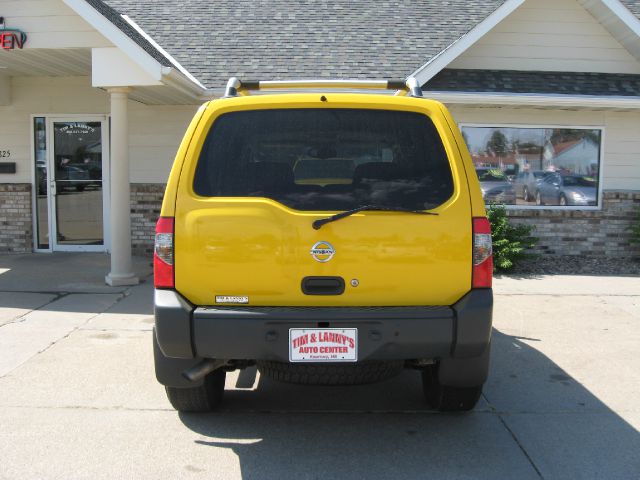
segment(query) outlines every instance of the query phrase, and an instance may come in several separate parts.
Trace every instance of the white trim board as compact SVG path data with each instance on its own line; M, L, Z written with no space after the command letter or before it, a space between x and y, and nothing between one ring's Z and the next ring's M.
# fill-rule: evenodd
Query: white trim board
M460 37L431 59L412 73L409 77L415 77L422 86L454 60L467 50L510 14L523 4L526 0L507 0L492 13L468 32Z
M628 97L614 96L608 97L580 95L561 95L505 93L473 92L425 91L423 96L448 104L495 106L522 106L544 108L568 108L634 110L640 108L640 97Z
M196 78L162 47L148 34L132 19L126 15L122 15L122 18L166 58L186 77L202 89L206 91L206 87L199 82Z
M614 14L632 31L640 38L640 20L633 14L627 8L620 0L598 0L603 4Z
M179 70L190 81L186 82L189 86L190 94L198 99L206 90L190 73L162 49L157 49L174 67L164 66L148 53L144 49L84 0L62 0L65 4L73 10L101 34L103 35L155 80L160 81L171 74L174 68ZM128 18L121 17L156 48L160 47L150 36Z

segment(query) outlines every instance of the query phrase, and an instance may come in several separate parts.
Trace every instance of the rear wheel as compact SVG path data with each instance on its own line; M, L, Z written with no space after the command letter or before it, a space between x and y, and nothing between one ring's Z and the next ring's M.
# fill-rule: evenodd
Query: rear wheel
M559 202L560 206L566 206L567 204L567 200L564 194L561 194L560 197Z
M403 368L405 361L372 361L357 363L311 364L289 363L266 361L257 362L261 374L278 381L301 384L316 385L349 385L375 383L398 375Z
M543 204L540 192L538 190L535 195L535 201L536 205L543 205Z
M481 395L482 391L482 385L474 387L455 387L440 385L437 373L437 365L433 365L422 371L422 377L424 393L426 400L430 407L442 412L460 412L472 410L475 406Z
M530 200L530 196L527 186L523 187L523 198L525 202L529 202Z
M201 386L184 388L173 387L165 386L167 396L170 402L175 409L181 412L209 412L215 410L220 404L223 398L226 372L222 369L218 369L206 376Z

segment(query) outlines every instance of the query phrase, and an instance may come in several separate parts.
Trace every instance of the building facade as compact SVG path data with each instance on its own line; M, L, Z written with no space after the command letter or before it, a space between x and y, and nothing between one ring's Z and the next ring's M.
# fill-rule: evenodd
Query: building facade
M304 4L283 2L192 2L192 12L174 7L176 2L103 0L33 0L0 4L0 252L104 251L112 254L112 270L107 280L113 284L132 282L130 254L151 254L154 227L171 163L186 127L201 102L222 96L225 79L231 76L256 79L417 77L426 95L446 103L462 130L479 173L486 200L507 203L514 221L536 224L540 252L557 255L626 256L637 254L627 230L640 204L640 2L633 0L516 0L475 2L453 1L447 6L426 0L420 10L395 1L378 8L365 1Z

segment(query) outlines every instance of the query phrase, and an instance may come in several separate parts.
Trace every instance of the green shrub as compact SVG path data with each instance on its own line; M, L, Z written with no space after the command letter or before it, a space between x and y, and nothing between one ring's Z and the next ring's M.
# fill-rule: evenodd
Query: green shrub
M511 224L507 216L505 205L489 205L487 211L487 215L491 225L494 266L494 271L507 271L512 269L519 260L533 256L533 254L526 252L536 244L537 238L531 236L532 231L536 228L533 225Z

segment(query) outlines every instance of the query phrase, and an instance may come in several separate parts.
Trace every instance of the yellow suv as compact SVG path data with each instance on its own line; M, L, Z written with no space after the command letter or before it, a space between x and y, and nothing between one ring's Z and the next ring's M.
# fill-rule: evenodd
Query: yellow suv
M338 81L244 82L231 78L225 97L208 102L199 109L185 134L170 174L155 237L155 322L154 347L156 374L174 408L181 411L210 411L222 401L226 372L257 365L262 375L289 382L323 384L355 384L384 380L405 368L420 369L427 403L440 411L468 411L476 405L488 372L492 316L492 267L491 236L479 183L464 141L448 110L440 102L424 99L415 78L404 81ZM397 91L395 95L380 93L352 93L375 88ZM280 94L249 95L250 91L280 89Z

